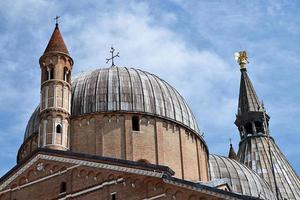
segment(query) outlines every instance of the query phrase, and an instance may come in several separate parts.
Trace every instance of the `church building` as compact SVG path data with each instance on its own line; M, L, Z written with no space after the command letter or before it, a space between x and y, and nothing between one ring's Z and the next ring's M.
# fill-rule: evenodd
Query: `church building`
M50 200L54 199L111 200L158 200L162 199L179 200L209 200L234 199L300 200L300 179L276 143L269 129L269 116L263 104L258 97L247 73L247 55L244 50L235 55L241 71L240 90L235 124L240 134L239 150L236 154L231 144L228 157L211 154L198 126L192 111L178 91L164 80L155 75L140 69L116 66L112 60L112 66L82 73L76 77L72 77L72 73L74 62L66 46L57 23L45 51L39 60L41 76L40 89L40 102L30 118L25 131L24 140L18 151L17 164L0 179L0 200ZM112 47L112 59L117 55Z

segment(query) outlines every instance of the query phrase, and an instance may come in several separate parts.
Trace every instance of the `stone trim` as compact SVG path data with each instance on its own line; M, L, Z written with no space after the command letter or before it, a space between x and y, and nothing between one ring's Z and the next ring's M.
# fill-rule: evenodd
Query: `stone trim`
M100 163L89 161L80 160L80 159L67 158L56 156L39 154L36 156L21 168L1 185L0 186L0 191L4 189L7 186L21 174L29 168L36 162L40 159L44 160L61 162L84 166L92 167L97 168L107 169L116 171L129 173L155 177L161 178L164 174L165 173L159 172L154 171L156 170L150 171L125 167L108 164Z
M254 197L240 195L232 193L224 194L228 192L226 192L222 190L211 187L211 189L202 188L201 186L204 186L199 184L200 187L197 187L190 184L185 183L183 183L187 181L179 181L181 180L176 181L176 179L164 177L163 180L166 183L191 190L192 190L216 197L223 199L234 200L238 200L247 199L249 200L254 199L258 199ZM197 183L190 182L189 183L195 184Z
M162 198L168 196L164 193L157 195L152 197L143 199L144 200L153 200Z

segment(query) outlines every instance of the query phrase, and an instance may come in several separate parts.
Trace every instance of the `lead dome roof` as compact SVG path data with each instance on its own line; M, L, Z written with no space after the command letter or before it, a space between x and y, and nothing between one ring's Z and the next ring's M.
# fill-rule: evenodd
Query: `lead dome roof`
M242 164L235 160L225 157L217 155L209 155L209 168L210 176L211 180L224 179L224 178L229 179L233 192L239 193L245 195L256 197L260 197L260 199L264 199L273 200L277 198L271 189L268 183L263 179L255 172L246 166Z
M181 124L198 133L199 131L196 120L191 110L181 95L170 84L158 77L150 73L138 69L122 67L113 67L109 68L103 68L81 74L72 81L72 92L71 115L76 116L100 112L113 112L117 111L139 113L144 113L150 115L156 116L171 120ZM25 140L34 132L38 131L39 118L38 115L39 109L36 109L29 121L25 133Z

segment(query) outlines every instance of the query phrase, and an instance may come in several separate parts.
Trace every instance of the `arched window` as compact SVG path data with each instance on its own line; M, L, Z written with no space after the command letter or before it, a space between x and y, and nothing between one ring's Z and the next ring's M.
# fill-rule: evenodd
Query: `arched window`
M48 72L46 68L43 68L42 71L42 82L46 81L49 79L48 75L49 77Z
M112 193L111 194L111 200L116 200L117 199L116 196L116 192Z
M62 128L60 124L59 123L56 127L56 133L62 133Z
M263 127L263 123L259 121L255 121L255 125L257 133L263 133L264 131Z
M64 75L63 79L64 81L68 81L68 76L69 72L67 68L65 66L64 71Z
M135 131L140 131L140 127L139 118L138 116L133 116L132 119L132 130Z
M54 79L54 69L52 67L48 69L48 80L53 79Z
M252 123L248 122L245 126L246 131L247 135L249 134L253 134Z
M67 188L66 182L62 182L60 186L60 193L65 193Z

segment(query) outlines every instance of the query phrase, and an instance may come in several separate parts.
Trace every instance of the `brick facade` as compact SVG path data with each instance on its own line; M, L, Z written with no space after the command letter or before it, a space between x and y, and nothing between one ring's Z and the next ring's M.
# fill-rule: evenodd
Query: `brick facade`
M40 150L35 153L25 162L19 165L0 180L0 200L9 200L13 199L17 200L26 199L87 199L108 200L113 199L113 194L118 199L126 199L130 200L141 199L186 199L190 200L203 199L244 199L244 197L217 189L210 188L206 186L193 186L191 182L181 182L171 177L173 172L166 167L146 164L129 161L116 160L109 158L94 157L88 156L86 157L82 154L65 154L61 151L52 152L48 150ZM227 187L221 186L225 189L229 189Z

